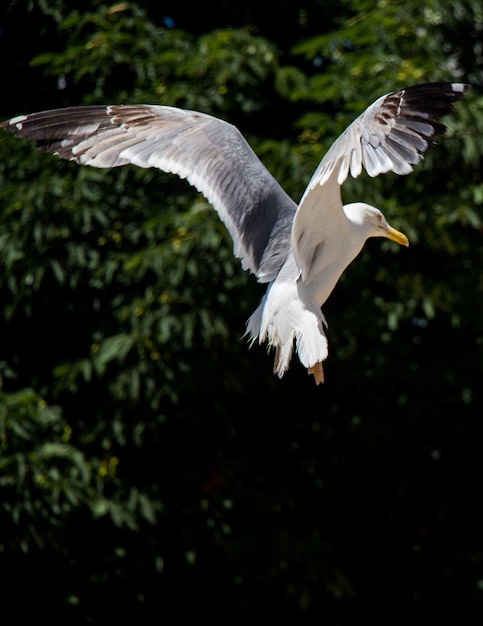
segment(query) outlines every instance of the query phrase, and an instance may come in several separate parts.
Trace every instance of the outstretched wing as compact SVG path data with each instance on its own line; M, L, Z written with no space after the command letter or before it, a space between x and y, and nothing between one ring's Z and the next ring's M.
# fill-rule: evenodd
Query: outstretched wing
M142 105L76 107L52 110L16 117L0 125L17 136L35 140L39 149L55 154L61 158L100 168L108 168L131 164L146 168L154 167L184 177L207 198L217 211L233 239L235 255L241 259L243 267L252 271L262 283L274 278L285 259L289 250L293 218L297 207L259 160L239 131L233 126L209 115L166 106Z
M425 152L432 144L436 136L442 134L446 128L438 120L453 110L453 104L461 98L469 85L459 83L427 83L406 88L382 96L366 109L339 137L330 148L313 174L300 203L294 222L292 237L292 244L298 265L306 275L315 253L311 241L320 246L321 239L315 236L314 226L319 232L323 223L328 234L336 225L342 205L340 187L350 173L353 177L360 176L363 167L371 177L390 171L400 175L408 174L413 170L413 166L421 161Z
M442 134L446 128L438 120L453 110L453 104L461 99L468 85L460 83L428 83L410 87L382 96L366 109L340 136L331 147L317 168L307 188L306 194L317 185L323 185L329 178L333 172L337 172L337 184L342 185L349 173L354 177L359 176L363 166L371 178L391 170L400 175L408 174L413 170L413 166L421 161L424 153L432 144L435 136Z

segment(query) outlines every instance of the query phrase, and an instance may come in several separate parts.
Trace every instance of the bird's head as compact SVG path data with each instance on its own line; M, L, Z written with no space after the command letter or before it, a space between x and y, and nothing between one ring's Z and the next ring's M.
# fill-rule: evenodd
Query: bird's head
M408 246L409 242L407 236L390 226L382 212L378 209L365 203L358 202L350 204L344 206L344 211L349 220L360 227L364 229L366 238L373 237L385 237L401 245Z

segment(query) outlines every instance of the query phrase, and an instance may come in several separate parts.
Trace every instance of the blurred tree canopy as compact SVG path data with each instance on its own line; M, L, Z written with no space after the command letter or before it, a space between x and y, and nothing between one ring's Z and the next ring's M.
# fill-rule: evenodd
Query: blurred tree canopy
M297 200L324 151L351 120L380 94L406 85L435 80L466 80L475 86L447 121L447 135L410 177L362 177L343 186L346 201L368 198L413 242L408 251L374 240L347 271L325 308L331 348L324 388L316 388L296 360L282 382L275 378L264 346L249 349L242 338L245 323L264 291L233 259L231 241L208 203L184 182L162 173L128 168L105 172L60 162L5 134L0 137L0 563L4 576L1 612L32 624L105 624L131 618L142 624L172 623L201 616L217 623L245 624L255 616L337 626L369 618L373 623L480 624L483 606L483 517L479 500L483 470L481 426L483 357L482 203L483 100L481 96L483 8L477 0L390 3L383 0L344 0L237 4L220 0L188 7L149 1L110 3L68 0L9 0L0 8L0 117L73 104L151 102L198 109L235 122L285 189Z

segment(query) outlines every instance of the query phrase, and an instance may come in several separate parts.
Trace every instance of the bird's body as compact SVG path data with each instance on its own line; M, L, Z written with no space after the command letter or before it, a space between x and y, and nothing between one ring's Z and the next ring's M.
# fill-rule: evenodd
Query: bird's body
M320 384L324 379L322 363L329 353L322 308L343 272L359 253L368 237L387 237L402 245L409 245L406 236L392 228L379 210L365 203L342 204L340 188L350 172L356 178L364 167L371 177L389 171L405 175L418 163L436 135L445 129L437 120L452 110L453 103L461 98L467 86L459 83L435 83L412 87L380 97L358 117L334 143L316 170L298 206L283 190L258 159L238 130L230 124L202 113L155 105L101 106L75 107L19 116L0 125L18 136L36 140L39 148L76 162L102 168L119 166L131 163L141 167L155 167L187 179L212 203L233 238L235 255L241 259L243 267L253 272L260 281L269 284L260 304L246 324L250 341L268 342L275 350L274 372L281 377L288 368L295 344L300 361Z
M386 236L403 245L408 245L406 237L388 225L381 212L368 204L354 203L340 207L326 229L318 230L309 234L314 240L314 251L305 279L293 253L289 253L276 278L270 285L258 308L248 321L247 330L252 342L266 340L276 351L274 370L280 377L288 368L295 341L300 361L315 378L317 383L323 382L323 361L328 357L328 343L325 332L327 324L321 309L336 285L343 272L361 251L367 239L372 236ZM325 215L331 215L328 209Z

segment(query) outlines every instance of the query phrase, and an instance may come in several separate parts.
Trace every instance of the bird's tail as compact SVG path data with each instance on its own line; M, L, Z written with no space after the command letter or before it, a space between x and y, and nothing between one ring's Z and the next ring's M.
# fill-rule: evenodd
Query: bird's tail
M280 379L288 369L292 357L295 339L296 350L302 364L308 369L313 368L317 363L321 363L328 355L328 344L324 329L325 318L319 308L308 306L297 297L286 298L283 300L279 297L282 292L273 284L261 301L259 306L248 320L245 335L249 337L250 346L257 340L260 344L267 341L269 349L275 348L274 372Z

